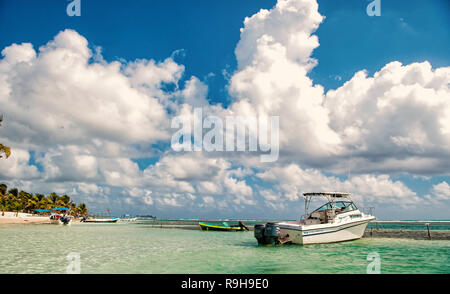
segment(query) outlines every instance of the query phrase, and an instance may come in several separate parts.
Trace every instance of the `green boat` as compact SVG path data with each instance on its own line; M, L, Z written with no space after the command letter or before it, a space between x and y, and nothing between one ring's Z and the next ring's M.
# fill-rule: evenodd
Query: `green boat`
M221 224L212 224L201 222L199 222L199 225L201 229L207 231L211 230L212 231L241 231L250 230L241 222L238 223L240 224L233 226L231 226L224 222Z

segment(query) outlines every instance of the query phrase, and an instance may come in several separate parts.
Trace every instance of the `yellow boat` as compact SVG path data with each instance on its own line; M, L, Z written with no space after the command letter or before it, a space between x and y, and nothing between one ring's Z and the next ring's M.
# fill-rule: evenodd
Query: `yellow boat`
M230 226L226 223L221 224L223 225L205 223L203 222L199 222L199 225L202 230L210 231L208 230L217 231L244 231L249 229L239 221L239 224L235 226Z

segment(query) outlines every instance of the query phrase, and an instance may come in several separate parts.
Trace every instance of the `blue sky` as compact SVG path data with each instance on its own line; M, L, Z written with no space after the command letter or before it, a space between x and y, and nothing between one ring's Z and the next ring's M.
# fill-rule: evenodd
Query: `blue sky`
M70 17L65 14L66 6L71 1L57 0L31 1L0 1L0 47L4 48L12 43L30 42L37 47L45 44L58 32L67 28L74 29L87 38L91 45L101 46L103 57L107 60L149 58L162 61L178 49L183 51L174 58L186 66L185 77L193 75L207 80L209 88L208 98L214 102L229 103L229 96L225 88L227 83L221 71L233 72L236 68L235 49L244 18L258 12L261 8L270 9L277 2L273 0L188 1L178 0L156 1L129 1L126 5L121 1L82 1L82 17ZM406 63L428 60L435 67L448 66L450 55L449 15L450 5L447 0L434 0L430 1L412 0L382 1L382 15L378 17L367 17L366 8L370 0L319 0L319 12L327 17L317 31L321 46L315 50L313 56L319 60L319 64L310 74L314 81L329 89L337 88L358 70L365 69L372 73L378 70L389 61L396 60ZM215 76L207 78L211 72Z
M139 59L153 59L160 63L171 56L175 62L184 66L184 72L178 84L182 90L193 75L208 86L207 100L212 104L220 103L226 108L234 101L228 90L229 78L237 68L235 49L241 37L240 32L245 17L253 15L261 9L271 9L277 2L272 0L184 1L179 0L155 1L93 1L81 0L81 17L70 17L65 13L68 0L50 1L0 0L0 48L25 42L33 44L35 50L51 41L61 30L72 29L88 40L90 49L100 46L102 55L106 62L118 61L133 61ZM396 1L382 0L381 17L369 17L366 13L366 6L372 1L364 0L318 0L319 11L325 18L316 31L320 44L312 53L312 58L318 59L318 65L307 74L314 84L322 85L326 91L340 87L360 70L367 70L369 77L392 61L399 61L405 64L427 61L435 68L450 66L450 37L448 29L450 25L450 3L445 0L424 1L420 0ZM450 166L447 171L428 174L413 173L406 171L388 172L394 181L400 181L409 188L422 196L428 193L433 186L445 181L450 182ZM142 170L157 163L162 154L157 152L157 156L132 158ZM193 211L183 215L183 210L160 210L165 216L196 216L199 212ZM30 164L36 166L41 173L44 168L36 158L36 150L30 150ZM252 187L264 184L258 180L246 178ZM168 143L159 141L155 145L164 150ZM232 211L231 216L243 216L243 211ZM332 174L345 180L345 175L336 172ZM441 211L439 215L444 219L447 212ZM286 214L281 212L273 216L279 217ZM394 217L384 213L385 218ZM150 207L158 212L159 207Z

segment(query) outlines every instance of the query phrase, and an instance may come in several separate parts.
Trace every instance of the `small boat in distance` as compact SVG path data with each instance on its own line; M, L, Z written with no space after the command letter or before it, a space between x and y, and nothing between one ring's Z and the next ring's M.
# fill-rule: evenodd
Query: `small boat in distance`
M136 217L132 218L128 217L126 218L120 217L122 218L119 218L118 222L122 223L126 223L135 222L137 221L137 218Z
M210 231L242 231L249 230L243 223L239 221L238 225L234 226L227 225L229 224L225 222L224 222L220 225L216 224L212 224L203 222L199 222L199 227L200 225L201 230Z
M362 237L366 227L369 222L376 218L372 215L361 212L351 200L350 193L328 192L320 192L316 193L304 193L305 201L305 218L295 222L284 222L260 224L254 226L254 235L259 244L265 245L268 244L274 245L288 243L304 245L304 244L331 243L358 239ZM308 214L308 207L312 198L323 197L328 201L325 204Z
M156 219L156 216L150 215L136 215L136 219L137 218L149 219L147 218L151 219Z
M84 218L79 222L92 223L115 223L120 219L118 218L102 218L104 219L96 218Z
M70 225L72 218L71 216L67 215L63 215L56 213L54 213L50 215L49 220L50 218L50 223L55 224L57 224Z

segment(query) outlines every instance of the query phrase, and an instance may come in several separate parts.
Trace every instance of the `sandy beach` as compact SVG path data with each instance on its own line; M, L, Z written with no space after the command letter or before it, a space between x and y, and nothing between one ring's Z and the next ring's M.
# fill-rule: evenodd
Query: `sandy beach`
M49 218L47 217L41 217L37 216L29 217L16 217L4 216L0 216L0 225L7 224L30 224L45 223L49 223Z
M39 216L31 214L25 213L6 212L2 213L0 211L0 225L7 224L35 224L50 223L49 216ZM71 220L73 221L71 222L80 222L79 218L75 219L75 218Z

